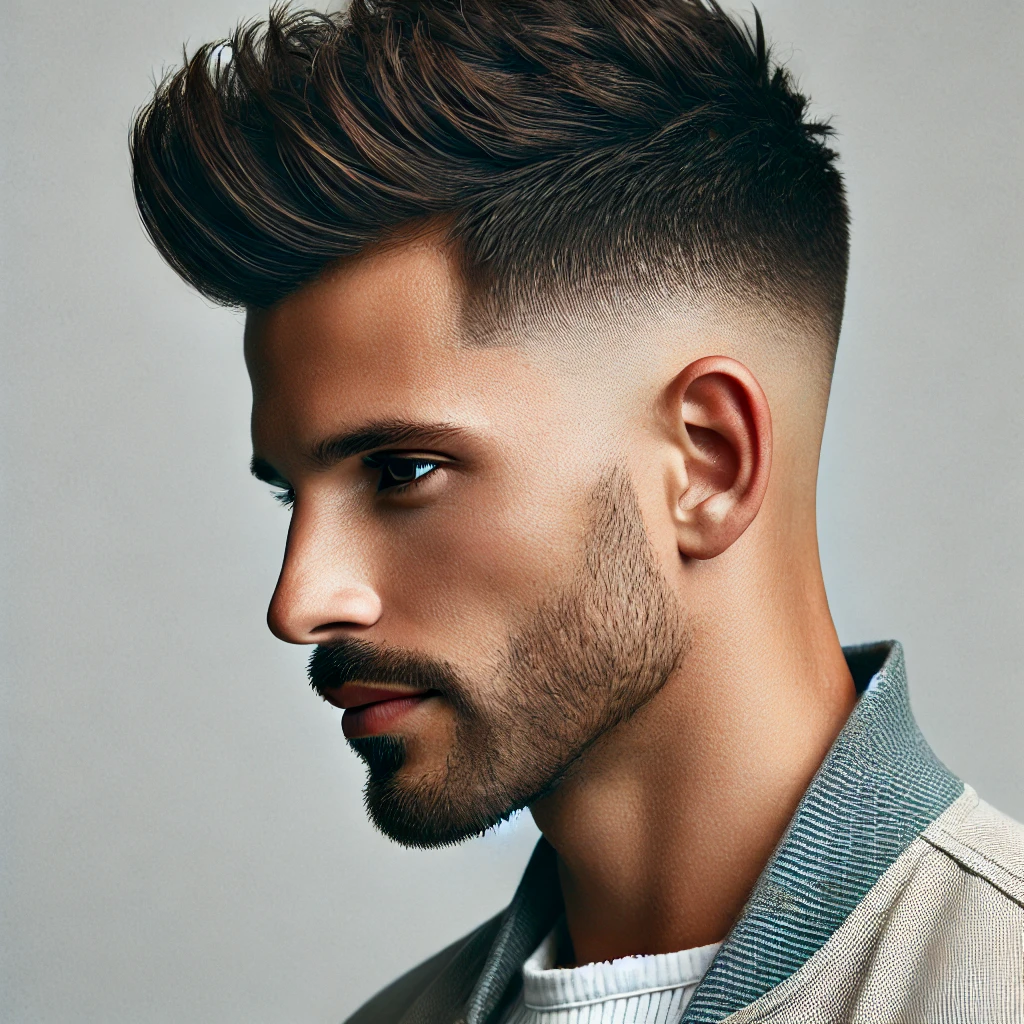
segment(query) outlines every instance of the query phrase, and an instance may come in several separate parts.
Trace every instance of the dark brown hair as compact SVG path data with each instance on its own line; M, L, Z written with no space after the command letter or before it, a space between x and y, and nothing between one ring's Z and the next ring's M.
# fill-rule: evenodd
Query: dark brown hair
M459 251L472 294L486 295L496 311L639 294L648 302L689 290L712 290L812 314L834 340L841 319L848 255L848 212L827 124L806 120L807 101L768 54L759 15L752 31L726 14L715 0L354 0L343 14L273 9L267 22L241 25L227 42L206 45L161 84L134 122L131 138L135 193L144 224L161 253L181 276L217 303L266 308L312 279L330 262L358 252L409 222L443 223Z

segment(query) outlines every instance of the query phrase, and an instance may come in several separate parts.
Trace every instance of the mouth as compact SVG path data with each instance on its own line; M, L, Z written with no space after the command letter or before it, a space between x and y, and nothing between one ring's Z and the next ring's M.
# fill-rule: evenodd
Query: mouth
M342 718L342 729L346 738L351 739L383 734L394 731L398 725L408 714L428 700L440 695L434 690L414 690L392 686L346 683L340 688L322 693L324 699L345 712Z

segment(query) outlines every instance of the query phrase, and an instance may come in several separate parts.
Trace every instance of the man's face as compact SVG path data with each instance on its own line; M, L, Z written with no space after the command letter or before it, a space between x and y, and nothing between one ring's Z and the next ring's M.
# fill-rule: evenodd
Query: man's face
M658 564L673 553L671 534L651 538L628 466L631 434L580 372L569 372L563 353L536 347L473 346L460 335L458 279L441 251L424 242L359 259L247 323L246 348L254 396L252 429L257 473L295 497L286 555L268 617L273 632L291 642L316 644L309 675L316 691L345 710L344 733L368 766L367 807L381 831L408 845L442 845L476 834L551 791L598 739L657 694L684 654L686 631L678 603Z

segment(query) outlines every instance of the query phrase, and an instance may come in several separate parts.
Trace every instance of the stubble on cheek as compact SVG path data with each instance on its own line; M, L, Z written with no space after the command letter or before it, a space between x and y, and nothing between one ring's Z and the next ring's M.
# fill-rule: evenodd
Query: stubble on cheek
M406 845L446 845L482 831L552 791L598 738L625 720L657 693L680 663L688 645L684 618L652 552L634 492L624 474L612 473L591 494L590 534L582 558L571 568L561 586L534 609L525 627L509 637L485 683L473 684L463 675L447 696L444 725L409 736L406 760L398 770L369 783L366 804L380 829Z

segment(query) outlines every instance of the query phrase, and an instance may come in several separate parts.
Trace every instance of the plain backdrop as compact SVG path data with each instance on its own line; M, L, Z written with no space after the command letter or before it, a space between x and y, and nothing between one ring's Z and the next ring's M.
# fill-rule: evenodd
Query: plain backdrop
M2 125L3 631L0 1018L9 1023L338 1022L383 983L498 910L508 899L537 835L529 816L459 849L428 853L398 849L371 830L361 808L362 769L341 738L339 713L314 698L304 680L305 651L275 642L263 624L288 517L248 475L248 387L240 352L241 318L193 295L162 265L138 226L129 184L126 128L162 68L180 61L181 48L225 35L240 17L266 13L252 0L87 0L61 5L5 0L2 39ZM843 642L898 637L907 648L912 698L922 727L941 757L995 806L1024 819L1022 453L1022 45L1024 6L1018 1L761 0L769 37L815 99L815 112L834 115L853 212L852 274L820 481L821 540L828 593Z

